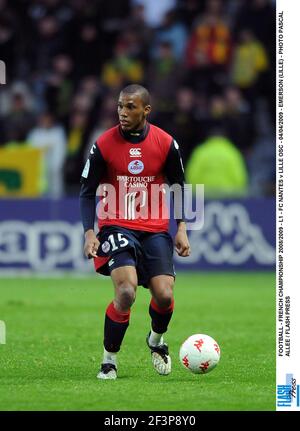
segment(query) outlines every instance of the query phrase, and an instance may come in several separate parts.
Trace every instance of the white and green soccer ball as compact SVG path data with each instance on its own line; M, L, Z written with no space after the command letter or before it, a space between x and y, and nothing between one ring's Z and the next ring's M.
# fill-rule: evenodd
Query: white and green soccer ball
M204 374L209 372L213 370L217 365L220 359L220 348L217 342L211 337L205 334L194 334L187 338L181 345L179 355L181 364L187 369L193 373L200 374Z

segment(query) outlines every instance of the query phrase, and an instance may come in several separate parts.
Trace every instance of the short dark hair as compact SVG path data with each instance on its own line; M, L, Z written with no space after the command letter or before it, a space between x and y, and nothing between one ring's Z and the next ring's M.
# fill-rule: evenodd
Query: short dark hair
M144 104L144 106L149 105L150 105L150 95L147 89L144 87L140 85L136 84L132 84L127 86L121 90L121 93L126 94L139 94Z

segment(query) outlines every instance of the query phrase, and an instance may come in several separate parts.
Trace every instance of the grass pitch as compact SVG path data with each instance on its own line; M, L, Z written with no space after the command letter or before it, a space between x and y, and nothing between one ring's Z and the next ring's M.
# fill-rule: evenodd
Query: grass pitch
M0 319L6 322L6 345L0 345L0 410L104 410L117 411L152 410L195 411L246 410L275 410L275 275L262 273L182 274L178 274L175 290L175 312L166 338L173 361L173 372L168 376L159 376L152 368L149 351L144 341L149 329L149 318L148 314L149 292L143 288L139 288L136 302L132 310L131 321L119 357L119 378L115 381L98 381L96 377L102 352L102 339L104 311L112 296L111 280L96 276L85 279L64 278L54 279L0 279ZM217 368L207 375L194 375L182 367L178 359L178 353L181 342L194 333L207 333L217 340L221 348L221 359Z

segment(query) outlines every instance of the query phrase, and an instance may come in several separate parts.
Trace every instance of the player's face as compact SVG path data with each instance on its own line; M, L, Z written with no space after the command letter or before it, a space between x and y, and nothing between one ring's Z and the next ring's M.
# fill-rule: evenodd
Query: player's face
M118 102L118 114L120 123L122 130L126 131L135 130L140 130L145 126L146 118L149 113L151 109L150 105L145 106L139 94L125 94L121 93Z

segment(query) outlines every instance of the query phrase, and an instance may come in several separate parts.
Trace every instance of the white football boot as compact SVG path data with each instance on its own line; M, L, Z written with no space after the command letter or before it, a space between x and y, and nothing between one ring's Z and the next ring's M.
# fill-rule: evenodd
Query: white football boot
M109 379L113 380L117 378L117 369L115 365L110 363L102 363L101 366L99 373L97 374L97 378L100 379Z
M150 332L146 338L146 342L148 346L151 351L151 357L154 368L160 375L166 375L170 374L171 370L171 359L169 355L168 346L168 345L164 343L159 345L155 346L150 345L149 342Z

